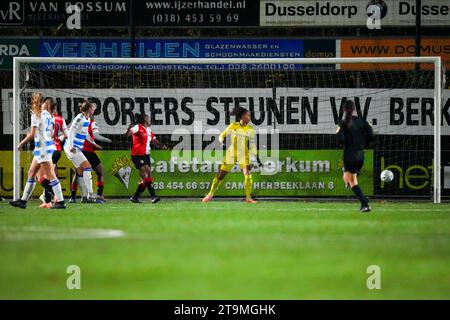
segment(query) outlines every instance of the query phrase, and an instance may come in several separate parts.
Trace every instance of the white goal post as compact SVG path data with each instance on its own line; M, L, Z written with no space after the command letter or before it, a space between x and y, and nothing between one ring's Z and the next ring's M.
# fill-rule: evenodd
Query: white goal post
M148 64L161 65L194 65L241 64L284 64L307 65L323 65L332 64L336 65L345 64L394 64L401 63L422 64L422 63L434 65L434 129L434 144L433 148L434 152L433 165L433 203L441 203L441 112L436 112L436 110L442 110L442 68L441 57L385 57L363 58L251 58L214 59L206 58L90 58L34 57L14 57L13 66L13 165L13 195L15 199L19 198L21 177L20 166L20 153L17 149L21 135L20 121L21 91L22 89L20 85L21 66L24 64L43 64L47 63L58 64L117 64L144 65Z

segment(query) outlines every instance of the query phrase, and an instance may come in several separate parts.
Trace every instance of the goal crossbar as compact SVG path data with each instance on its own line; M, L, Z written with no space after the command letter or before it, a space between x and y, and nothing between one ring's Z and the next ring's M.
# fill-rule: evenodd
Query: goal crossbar
M428 63L435 64L442 59L438 56L423 56L421 57L373 57L351 58L105 58L83 57L14 57L14 61L21 63L85 63L108 64L173 64L225 64L236 63L249 64L253 63L262 64L283 64L287 63L298 64L341 64L378 63Z

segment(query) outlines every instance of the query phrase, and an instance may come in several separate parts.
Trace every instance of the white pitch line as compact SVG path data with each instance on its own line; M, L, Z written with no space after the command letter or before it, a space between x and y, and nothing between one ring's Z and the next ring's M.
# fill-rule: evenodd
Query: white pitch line
M417 212L449 212L450 214L450 208L441 210L442 209L424 209L394 208L390 209L386 208L372 208L373 213L374 212L398 212L396 211L405 212L412 212L410 211ZM294 209L290 208L288 209L277 209L274 211L333 211L348 212L352 212L356 209L354 208L306 208Z
M353 213L358 211L357 206L353 207L345 208L337 208L333 207L327 208L310 208L306 207L296 208L287 208L277 209L263 208L249 205L249 211L269 211L282 212L289 211L293 212L312 211L329 211L348 212ZM372 207L373 212L450 212L450 208L425 209L413 208L384 208ZM165 206L159 205L157 211L167 210L180 209L180 207L169 206ZM204 210L219 211L227 210L220 207L211 207L207 205L204 205Z
M0 240L77 240L92 239L113 238L117 238L125 236L125 234L122 230L106 229L69 228L46 227L38 226L10 226L4 225L0 227Z

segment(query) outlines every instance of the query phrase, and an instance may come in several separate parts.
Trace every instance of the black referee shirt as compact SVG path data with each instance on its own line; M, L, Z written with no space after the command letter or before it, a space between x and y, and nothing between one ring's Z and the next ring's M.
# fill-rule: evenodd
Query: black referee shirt
M370 124L364 119L360 117L353 116L351 125L348 129L341 120L337 134L337 139L340 146L343 146L344 151L359 151L364 150L365 145L370 142L374 140L374 135L373 130Z

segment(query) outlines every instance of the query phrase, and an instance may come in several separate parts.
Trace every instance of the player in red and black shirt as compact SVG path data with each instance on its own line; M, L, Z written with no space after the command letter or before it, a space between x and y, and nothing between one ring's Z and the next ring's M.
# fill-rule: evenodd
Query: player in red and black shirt
M82 150L83 153L86 158L97 175L97 194L99 202L103 202L104 176L104 169L98 156L95 150L97 149L101 149L103 148L94 141L98 141L111 143L111 139L105 137L100 134L99 129L93 117L91 117L88 128L88 135L83 145ZM77 182L77 177L76 174L73 178L71 186L71 196L70 203L76 203L76 193L78 185Z
M56 176L57 174L57 164L59 160L61 157L62 147L63 143L68 136L67 131L67 126L65 121L56 111L53 113L54 121L55 126L54 124L53 140L55 144L56 148L56 150L52 155L52 161L54 165Z
M168 148L158 142L150 128L150 120L148 116L144 114L136 114L135 116L136 124L131 124L126 133L127 136L132 136L133 143L131 153L131 158L137 170L138 168L142 180L138 185L136 192L130 199L133 202L140 203L139 197L144 192L147 187L149 191L152 199L152 203L157 203L161 199L157 197L153 185L153 180L151 173L150 149L151 149L150 143L154 143L158 148L165 149Z

